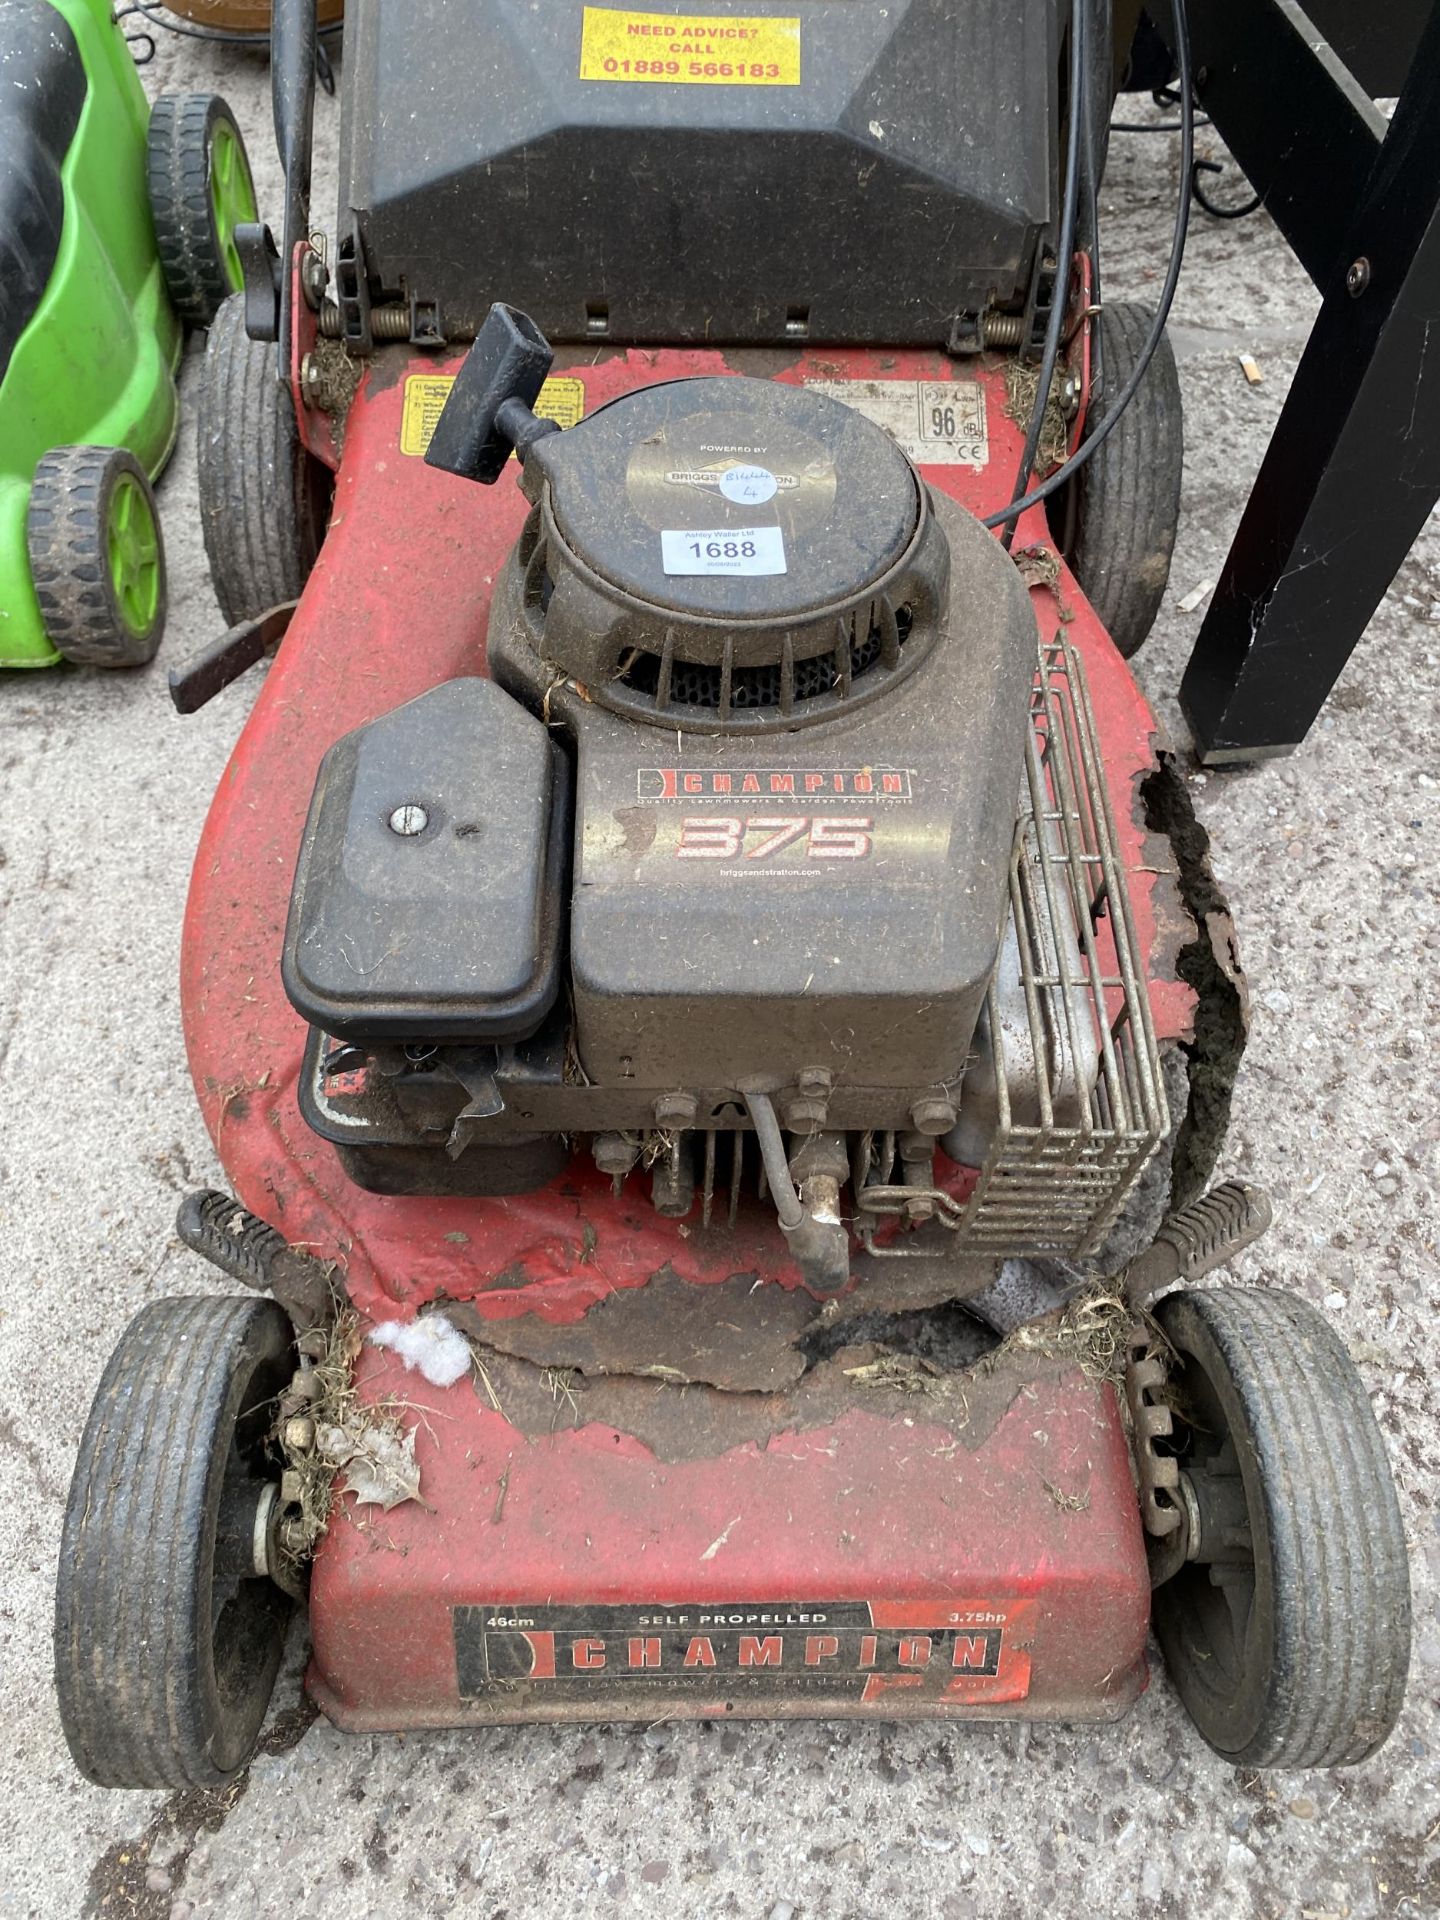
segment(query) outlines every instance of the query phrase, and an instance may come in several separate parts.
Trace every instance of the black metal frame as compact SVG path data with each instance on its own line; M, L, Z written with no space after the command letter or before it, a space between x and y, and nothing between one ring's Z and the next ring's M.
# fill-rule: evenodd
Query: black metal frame
M1390 127L1292 0L1191 0L1191 38L1199 98L1324 299L1182 681L1180 696L1202 761L1210 765L1290 752L1302 741L1440 495L1440 0L1434 0Z

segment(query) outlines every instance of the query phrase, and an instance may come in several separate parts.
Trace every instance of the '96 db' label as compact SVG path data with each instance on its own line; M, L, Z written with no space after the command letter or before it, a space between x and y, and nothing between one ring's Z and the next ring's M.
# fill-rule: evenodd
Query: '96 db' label
M682 84L795 86L800 83L800 18L642 13L586 6L584 10L579 76L582 80Z

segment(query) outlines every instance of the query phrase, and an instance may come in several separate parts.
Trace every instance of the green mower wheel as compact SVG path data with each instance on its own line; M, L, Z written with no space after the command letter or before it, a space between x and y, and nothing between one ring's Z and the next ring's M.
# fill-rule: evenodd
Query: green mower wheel
M124 449L80 446L56 448L38 462L29 501L26 532L31 577L46 637L65 658L76 664L113 668L142 666L153 658L163 634L167 609L163 541L155 501L147 476L135 457Z
M86 1778L101 1786L150 1789L221 1786L251 1759L281 1661L293 1601L256 1564L261 1542L267 1553L281 1467L270 1439L278 1399L295 1369L291 1323L273 1300L205 1297L155 1300L133 1319L105 1369L85 1429L66 1508L56 1595L55 1661L62 1725L75 1762Z
M225 101L214 94L163 95L156 103L150 119L147 150L148 188L159 256L168 292L181 319L192 326L210 326L225 298L241 288L243 275L234 237L236 226L258 219L257 201L243 137Z

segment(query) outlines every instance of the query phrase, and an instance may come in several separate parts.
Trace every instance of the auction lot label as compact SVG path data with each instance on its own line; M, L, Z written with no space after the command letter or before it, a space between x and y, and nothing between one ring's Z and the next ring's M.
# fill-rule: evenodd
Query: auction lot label
M800 84L800 18L644 13L588 6L584 8L579 76L582 80L674 84L792 86Z

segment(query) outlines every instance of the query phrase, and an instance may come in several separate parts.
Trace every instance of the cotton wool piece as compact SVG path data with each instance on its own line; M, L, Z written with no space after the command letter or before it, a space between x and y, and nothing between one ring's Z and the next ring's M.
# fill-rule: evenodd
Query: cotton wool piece
M388 1321L376 1325L368 1336L370 1344L395 1352L409 1370L418 1370L429 1383L439 1387L449 1387L464 1377L471 1369L471 1354L468 1342L442 1313L432 1313L410 1322Z

